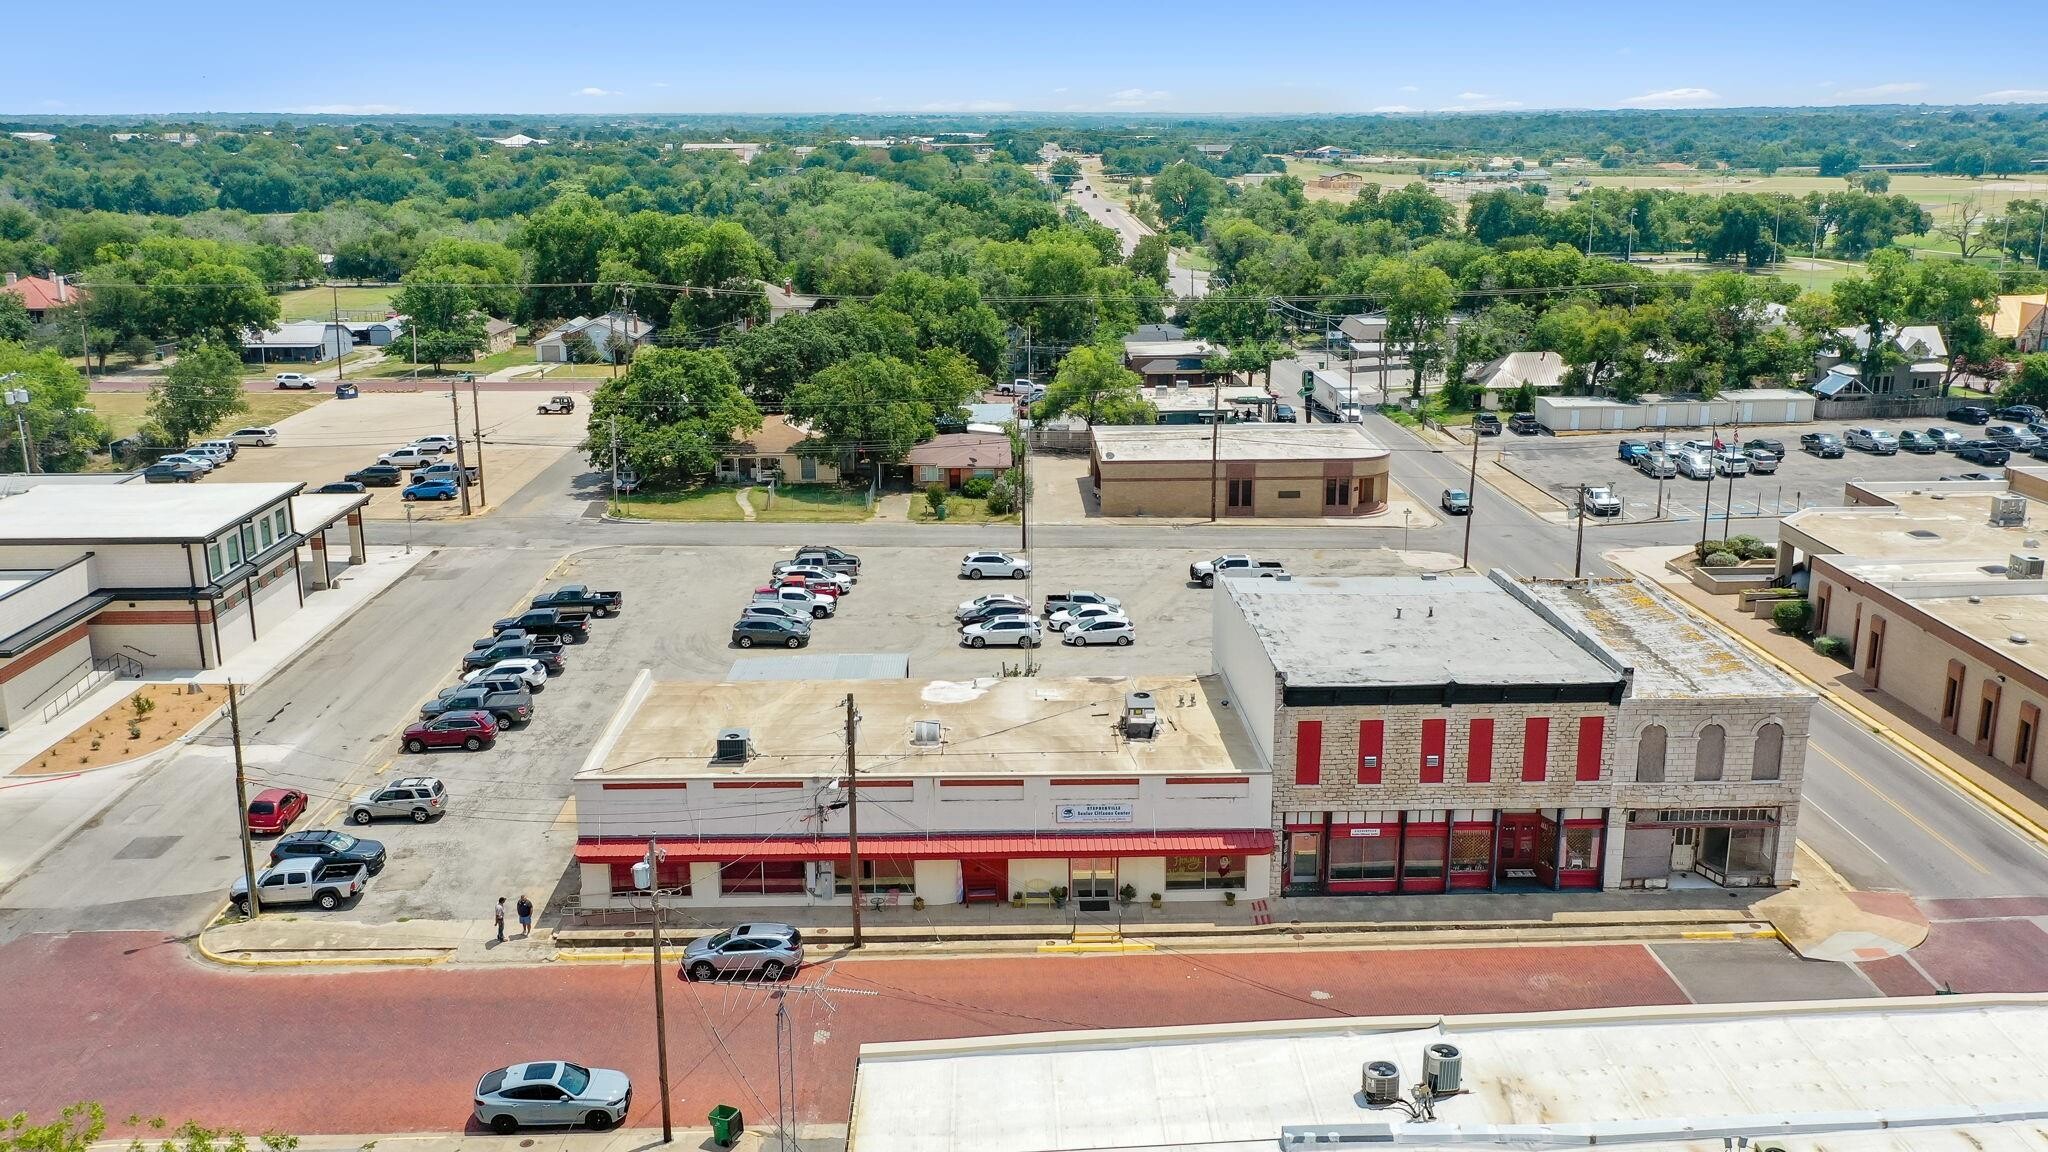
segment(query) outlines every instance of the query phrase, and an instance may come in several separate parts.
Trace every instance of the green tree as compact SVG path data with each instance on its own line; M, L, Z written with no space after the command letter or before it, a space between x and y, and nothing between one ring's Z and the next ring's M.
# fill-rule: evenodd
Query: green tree
M1156 424L1158 410L1142 395L1143 378L1123 365L1121 348L1111 344L1076 347L1064 357L1043 398L1036 404L1034 414L1041 421L1067 414L1079 415L1090 425Z
M1905 361L1902 352L1894 346L1892 337L1907 320L1918 287L1909 256L1901 250L1890 249L1873 254L1864 273L1838 281L1831 291L1835 311L1842 323L1862 330L1865 337L1861 346L1836 333L1823 338L1842 356L1857 359L1863 380L1874 380Z
M1165 237L1155 233L1141 237L1124 263L1134 274L1159 286L1165 286L1170 275L1169 250Z
M712 472L722 456L730 454L737 439L758 430L763 422L758 408L742 392L737 373L723 351L651 347L641 349L621 376L603 383L593 395L586 452L595 466L610 465L610 432L615 427L621 453L639 475L655 485L682 485Z
M281 307L255 273L238 265L205 262L160 272L149 281L156 335L173 340L209 340L240 347L246 331L266 331L277 324Z
M1579 386L1590 394L1610 390L1625 360L1641 357L1643 350L1636 342L1625 309L1576 303L1549 311L1536 325L1531 339L1541 349L1557 352L1571 368Z
M913 446L935 434L937 413L930 394L930 383L916 367L892 356L863 353L827 367L792 390L785 405L790 418L804 424L827 446L862 462L896 462Z
M0 342L26 342L34 332L34 326L21 299L10 293L0 293Z
M69 472L82 469L90 454L107 442L107 428L90 406L85 379L54 349L31 350L20 344L0 343L0 375L17 374L3 387L28 391L29 401L22 413L32 445L31 455L38 471ZM0 467L19 468L20 446L12 420L0 422L6 448L0 458Z
M392 307L406 317L406 330L398 340L398 349L418 362L429 363L437 375L449 360L471 361L487 340L483 316L470 289L461 283L462 266L434 266L417 266L407 274L402 288L393 296Z
M2022 357L2009 381L1998 393L1998 400L2003 404L2032 404L2038 406L2048 405L2048 353L2037 353Z
M1443 358L1442 337L1449 316L1458 298L1455 286L1446 274L1435 267L1406 260L1386 260L1377 265L1366 283L1366 292L1384 311L1387 319L1386 338L1390 344L1407 346L1415 396L1421 397L1427 377Z
M1151 180L1150 194L1157 206L1160 218L1168 231L1182 233L1198 240L1203 234L1204 223L1212 208L1226 197L1227 187L1215 176L1195 164L1183 161L1168 167Z
M241 383L242 367L240 356L226 345L204 341L181 352L166 371L162 380L151 386L147 408L150 425L168 447L183 448L195 438L204 438L223 422L249 408Z
M586 192L570 190L527 218L514 234L512 246L523 254L525 277L530 284L519 310L521 320L556 319L602 311L590 287L576 287L598 281L603 253L622 234L620 217Z
M1194 303L1189 315L1188 327L1191 334L1227 347L1278 339L1282 330L1280 319L1274 313L1269 295L1249 286L1232 284L1212 291Z
M1049 172L1053 177L1070 179L1079 176L1082 171L1080 164L1073 157L1063 156L1049 165Z

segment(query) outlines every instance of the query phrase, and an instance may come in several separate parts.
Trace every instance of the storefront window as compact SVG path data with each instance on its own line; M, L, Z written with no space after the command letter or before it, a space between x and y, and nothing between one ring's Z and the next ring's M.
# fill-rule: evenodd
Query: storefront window
M1555 867L1558 829L1554 822L1546 816L1538 826L1535 859L1540 876L1547 877Z
M863 892L886 892L891 889L909 891L914 888L914 862L907 859L886 859L862 859L861 864L862 877L860 887ZM850 858L837 863L835 870L835 888L839 894L849 894L852 890L852 867Z
M804 892L805 864L800 861L763 862L740 861L721 864L720 892L725 895L742 894L798 894Z
M1405 832L1402 872L1405 879L1413 880L1438 881L1444 876L1444 859L1446 843L1446 834L1443 825L1411 826Z
M1180 856L1165 858L1166 890L1244 889L1244 858L1235 856Z
M1451 841L1451 868L1454 873L1487 873L1492 865L1493 830L1489 827L1461 827L1454 831Z
M1598 826L1580 826L1565 828L1565 855L1563 867L1567 870L1590 870L1600 867L1600 847L1604 829Z
M1388 829L1387 834L1363 837L1333 836L1330 845L1329 879L1333 881L1350 880L1392 880L1396 877L1398 836ZM1441 841L1438 847L1439 862L1441 857Z
M227 536L225 540L227 559L227 568L237 567L242 561L242 553L239 534Z

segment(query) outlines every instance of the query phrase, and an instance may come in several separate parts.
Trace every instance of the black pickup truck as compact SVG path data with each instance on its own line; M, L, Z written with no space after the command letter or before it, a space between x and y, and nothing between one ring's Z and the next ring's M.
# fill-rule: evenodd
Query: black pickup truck
M561 672L563 667L563 650L558 636L545 638L507 633L473 648L461 658L461 666L464 671L491 667L504 660L520 658L530 658L536 660L552 674Z
M588 638L590 615L588 611L545 608L529 610L517 616L500 619L493 623L492 631L500 636L513 630L535 636L558 636L568 643L579 643Z
M563 586L534 599L529 606L533 609L586 609L596 617L616 616L623 609L623 594L619 591L594 591L581 583Z

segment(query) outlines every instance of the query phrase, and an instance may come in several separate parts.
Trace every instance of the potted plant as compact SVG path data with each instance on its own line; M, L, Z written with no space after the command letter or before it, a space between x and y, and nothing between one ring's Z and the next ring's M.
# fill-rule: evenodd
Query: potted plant
M1049 889L1048 894L1054 907L1063 907L1069 891L1066 886L1055 885Z
M1224 896L1226 906L1234 906L1237 900L1237 895L1235 890L1231 889L1225 889Z
M1120 904L1128 906L1137 899L1137 891L1131 883L1124 883L1118 891L1118 899Z
M1150 901L1151 907L1155 910L1163 909L1163 894L1156 892L1150 893Z
M1021 890L1017 890L1012 893L1011 902L1012 908L1019 908L1023 907L1024 896Z
M913 908L917 911L923 911L926 907L926 900L921 896L915 896L913 900Z

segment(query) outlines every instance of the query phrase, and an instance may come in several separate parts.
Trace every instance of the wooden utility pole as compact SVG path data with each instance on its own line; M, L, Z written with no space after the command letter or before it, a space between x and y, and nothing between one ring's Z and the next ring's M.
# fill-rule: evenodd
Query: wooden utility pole
M338 294L338 287L330 282L331 306L334 325L339 328L341 323L339 317ZM345 382L345 358L350 348L341 348L337 357L337 382Z
M1472 449L1468 474L1467 509L1465 518L1463 551L1461 557L1461 567L1470 568L1469 559L1473 517L1475 513L1476 497L1476 467L1479 449L1479 433L1476 425L1470 426L1472 438Z
M858 834L858 795L856 749L858 718L853 695L849 693L845 699L846 787L848 806L849 849L851 876L851 948L863 947L861 908L863 894L861 883L861 867Z
M451 381L450 393L452 420L452 431L455 450L457 479L456 485L460 495L462 515L467 516L471 514L468 478L463 453L463 439L460 426L458 394Z
M660 856L657 841L650 837L646 859L652 918L651 932L654 996L656 1020L658 1071L662 1101L663 1144L673 1143L673 1136L665 1021L664 982L662 967L662 918L658 866Z
M475 375L471 372L469 381L471 387L473 424L477 463L477 498L480 505L488 506L488 500L485 488L484 465L484 452L480 421L480 406Z
M1220 385L1212 380L1212 419L1210 425L1212 450L1211 455L1210 484L1210 511L1209 518L1212 523L1217 519L1218 509L1217 489L1220 453Z
M230 680L227 685L235 772L237 807L237 818L248 898L248 916L253 919L261 913L260 900L257 888L249 823L246 778L238 710L238 686Z

